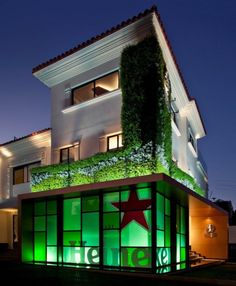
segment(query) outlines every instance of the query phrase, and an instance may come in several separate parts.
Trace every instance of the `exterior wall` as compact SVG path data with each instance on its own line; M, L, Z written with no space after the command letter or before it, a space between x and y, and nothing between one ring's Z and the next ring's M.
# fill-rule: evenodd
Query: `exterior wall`
M71 90L76 87L115 70L119 69L120 58L123 48L128 45L135 43L150 33L154 26L161 47L163 51L163 56L165 60L171 84L172 97L177 109L178 126L179 135L177 135L173 129L173 156L177 163L178 167L192 176L203 189L207 190L207 179L199 169L199 158L194 156L190 150L188 144L188 121L193 131L195 138L200 138L204 136L204 131L194 102L190 101L182 84L180 76L177 70L162 31L155 17L151 15L123 29L123 33L117 32L67 58L45 69L48 75L44 76L44 71L37 72L36 76L45 82L51 88L52 100L51 98L52 112L51 118L52 130L52 163L59 163L60 148L80 143L79 159L83 159L106 150L106 140L100 139L108 134L121 131L121 127L120 116L122 101L120 92L114 92L100 98L99 102L95 99L89 101L76 106L71 106ZM67 60L71 66L70 71L65 64ZM86 61L80 60L86 57ZM74 63L78 64L75 69ZM91 52L91 56L87 55Z
M176 115L178 122L178 129L176 133L176 128L177 127L173 128L173 121L172 124L172 148L173 158L176 162L177 166L185 172L195 178L195 179L202 189L208 190L208 182L207 177L206 170L204 170L198 153L198 148L195 153L193 153L188 143L188 132L189 124L186 116L182 116L177 113Z
M99 147L99 138L108 134L121 131L120 117L121 109L121 93L119 90L113 92L108 95L109 99L106 99L106 95L100 98L98 103L95 99L89 101L82 104L85 107L77 108L70 110L70 94L65 93L65 87L69 86L72 88L105 74L118 69L119 65L118 66L119 59L114 60L80 75L52 88L52 136L53 160L54 164L59 162L59 152L54 152L61 148L79 141L80 147L80 158L83 159L91 156L105 149L103 145ZM63 109L66 113L62 113Z
M0 212L0 230L1 228L0 235L0 243L7 243L8 241L8 230L7 226L8 214L5 212Z
M191 216L190 219L190 243L192 250L193 250L208 258L227 259L228 257L228 216L217 216L213 217L201 216ZM216 227L215 231L210 237L206 233L206 229L210 223Z
M6 158L2 157L0 157L0 199L3 200L10 198L11 195L10 184L9 170L8 161Z
M11 198L23 193L30 192L30 183L26 182L21 184L13 185L13 167L21 166L40 161L42 165L47 165L51 163L51 136L50 131L46 131L42 133L14 142L8 144L1 147L0 145L0 198L3 200ZM7 150L8 154L3 152Z

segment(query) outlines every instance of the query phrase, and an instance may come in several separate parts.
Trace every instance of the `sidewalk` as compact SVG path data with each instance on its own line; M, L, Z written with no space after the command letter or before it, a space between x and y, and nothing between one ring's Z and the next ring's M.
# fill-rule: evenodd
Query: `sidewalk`
M55 285L59 286L63 285L70 286L84 286L82 285L91 286L108 286L128 285L143 286L147 285L154 286L178 286L213 285L236 286L236 265L226 264L197 270L195 269L188 272L184 272L173 274L159 275L112 271L103 271L91 269L83 269L55 266L34 265L18 264L14 262L5 261L0 261L0 273L1 281L7 282L10 286L16 283L26 286L30 285L51 286Z

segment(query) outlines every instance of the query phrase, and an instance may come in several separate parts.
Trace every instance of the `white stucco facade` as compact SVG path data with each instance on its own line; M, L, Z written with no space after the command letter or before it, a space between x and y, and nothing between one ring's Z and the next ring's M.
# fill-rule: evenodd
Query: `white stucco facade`
M106 151L106 136L116 133L122 132L121 127L121 113L122 99L121 90L117 90L97 98L75 105L71 105L71 94L74 88L82 85L102 76L119 69L122 50L127 46L136 43L154 31L160 44L170 79L172 92L171 96L175 106L177 124L172 123L172 137L173 159L179 168L193 177L203 189L207 190L207 173L204 166L199 157L197 145L197 141L205 136L205 130L195 100L190 98L187 92L165 35L159 21L157 16L154 12L120 29L76 52L35 72L34 75L51 89L51 99L52 111L51 115L52 137L52 163L59 163L59 153L60 149L65 147L79 144L79 153L78 158L83 159L91 156L97 153ZM189 130L194 140L195 150L189 141Z

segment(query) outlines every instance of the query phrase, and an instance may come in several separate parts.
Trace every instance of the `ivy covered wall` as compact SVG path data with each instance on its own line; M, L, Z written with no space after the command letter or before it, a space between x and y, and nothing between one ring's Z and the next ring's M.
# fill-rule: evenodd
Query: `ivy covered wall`
M121 116L124 145L125 149L144 145L151 142L155 152L155 149L164 156L167 171L170 165L172 148L171 145L171 116L168 107L169 95L165 93L166 69L165 64L159 44L155 36L151 36L143 40L136 45L127 47L122 53L121 62L121 73L122 103L123 101ZM156 155L154 151L154 156Z
M123 136L123 142L124 148L120 150L97 154L87 159L67 164L61 164L42 167L33 169L31 183L32 191L39 191L48 190L70 186L92 183L159 173L164 173L169 175L201 195L204 195L204 191L197 185L193 178L175 166L172 160L172 143L171 114L169 108L169 103L171 90L162 53L156 37L150 36L137 44L124 49L121 58L121 68L122 110L121 117Z

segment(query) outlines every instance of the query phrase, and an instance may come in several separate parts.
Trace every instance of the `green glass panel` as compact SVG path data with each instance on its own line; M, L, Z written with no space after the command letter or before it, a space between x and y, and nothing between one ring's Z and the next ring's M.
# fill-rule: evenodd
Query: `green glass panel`
M138 247L140 248L121 248L121 266L126 267L135 267L150 268L151 266L151 248L144 248Z
M143 189L144 188L150 188L150 183L139 183L137 186L137 188Z
M35 215L45 215L46 211L46 203L44 202L35 202Z
M121 201L123 202L124 201L128 201L130 193L130 191L122 191L121 194Z
M47 262L57 262L57 247L53 247L49 246L51 247L47 247Z
M186 239L185 235L181 235L181 247L185 247L186 245Z
M165 220L165 245L166 247L170 247L171 246L171 242L170 229L170 217L167 217L166 215Z
M171 272L171 267L169 266L163 266L165 267L158 268L156 272L157 274L161 274Z
M99 209L99 200L98 196L90 196L92 197L88 196L90 197L83 197L82 200L82 211L85 212L94 211L98 211Z
M165 245L164 235L164 231L159 231L158 229L157 234L157 247L164 247Z
M34 260L37 261L46 261L46 233L44 232L35 232L34 237Z
M85 213L83 214L82 215L82 242L83 246L98 246L99 244L99 213Z
M37 231L45 231L46 229L46 221L45 216L38 216L40 217L35 217L34 220L34 230Z
M47 216L47 245L56 245L57 243L57 216L55 215L49 215L51 216Z
M164 227L164 197L158 193L157 194L156 198L157 216L157 227L158 229L162 229L163 231Z
M84 258L83 251L82 252L80 247L63 247L63 262L66 263L81 263L82 259L81 258L81 253Z
M186 259L186 248L185 247L181 247L180 253L180 257L181 261L185 261Z
M81 232L78 232L71 231L67 232L63 232L63 245L68 246L80 246L81 242Z
M181 271L182 269L186 269L186 263L181 263L180 266Z
M181 233L184 234L186 233L185 220L185 210L182 206L181 209Z
M56 214L57 212L57 205L56 201L48 201L47 204L47 214Z
M107 230L103 232L103 240L104 246L103 251L104 261L104 265L117 266L119 266L119 260L120 262L119 255L120 257L119 248L119 231L117 230Z
M97 247L63 247L63 262L66 263L86 264L90 264L95 265L99 263L99 248Z
M108 193L103 195L103 211L106 212L114 211L118 211L118 208L113 205L112 204L112 203L116 203L119 202L119 193L117 192L113 192L115 193Z
M141 225L135 220L131 220L126 226L125 225L121 232L121 245L124 246L151 246L151 211L149 210L145 210L147 211L129 212L125 213L125 215L129 218L135 218L135 215L140 215L140 213L143 213L148 226L148 229ZM124 213L122 213L121 221L123 219L124 215Z
M81 210L80 202L80 198L74 198L72 199L68 199L64 200L63 205L63 229L66 230L80 230L81 226L81 221L80 208Z
M177 263L180 262L180 234L177 234L176 237L176 261Z
M166 198L165 199L165 214L169 216L170 216L170 200Z
M157 255L156 266L158 267L167 265L171 264L171 252L170 248L158 248L156 249Z
M119 228L119 214L118 212L114 212L112 213L105 213L103 216L103 228L106 229L112 229Z
M186 268L186 263L181 263L177 265L176 264L176 269L179 270L187 269Z
M147 199L151 199L151 193L150 188L141 188L143 189L138 189L137 192L138 198L141 200Z

